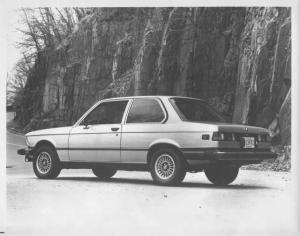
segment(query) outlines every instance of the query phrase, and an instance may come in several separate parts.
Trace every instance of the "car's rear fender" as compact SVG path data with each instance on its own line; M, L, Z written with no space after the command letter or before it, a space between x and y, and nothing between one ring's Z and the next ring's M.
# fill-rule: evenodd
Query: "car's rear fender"
M147 155L147 163L149 164L153 153L157 150L161 148L170 148L178 152L183 159L186 164L187 164L186 160L185 160L182 152L180 148L180 145L175 141L171 139L159 139L157 140L156 140L150 144Z

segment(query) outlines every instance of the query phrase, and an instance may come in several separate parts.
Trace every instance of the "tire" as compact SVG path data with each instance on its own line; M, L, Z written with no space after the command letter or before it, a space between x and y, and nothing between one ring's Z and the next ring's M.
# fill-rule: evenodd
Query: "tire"
M112 177L117 171L115 168L109 167L96 167L98 168L93 168L92 171L94 174L94 175L103 180L106 180Z
M40 146L42 147L38 147L34 154L33 167L34 172L37 177L43 179L53 179L57 177L60 174L61 170L60 162L58 158L58 156L56 152L52 147L46 146Z
M151 158L150 163L150 169L151 175L155 183L161 185L178 185L184 178L186 174L186 171L185 164L179 153L174 150L170 148L162 148L154 152Z
M216 185L223 186L227 185L231 183L235 180L237 176L239 171L239 167L230 165L211 165L205 169L205 174L210 182L211 182Z
M184 179L186 175L186 171L183 171L183 172L180 179L179 178L179 183L181 183Z

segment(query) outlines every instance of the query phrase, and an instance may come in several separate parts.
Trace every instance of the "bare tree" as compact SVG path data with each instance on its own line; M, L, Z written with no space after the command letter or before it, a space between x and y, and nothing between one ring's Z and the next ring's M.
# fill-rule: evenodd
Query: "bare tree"
M81 20L86 14L85 10L82 8L53 8L46 7L42 8L32 8L34 9L25 8L21 9L22 15L22 21L24 25L24 29L17 29L21 31L24 37L21 42L18 42L17 44L25 54L31 53L35 53L44 49L45 48L53 48L62 42L63 39L69 36L72 32L77 22Z
M28 75L30 71L33 64L30 60L31 59L27 58L24 54L24 57L18 61L16 65L15 66L14 73L12 74L8 74L7 77L7 87L6 91L7 97L7 103L12 105L17 106L21 103L23 94L25 87Z
M13 72L8 75L7 84L7 97L15 103L18 103L21 98L29 74L36 57L37 53L46 49L48 50L52 50L61 43L63 39L67 38L72 32L75 26L87 13L84 8L53 8L46 7L42 8L24 8L20 9L21 13L21 23L23 23L23 27L18 30L23 34L22 40L16 43L16 45L22 52L23 56L16 65Z

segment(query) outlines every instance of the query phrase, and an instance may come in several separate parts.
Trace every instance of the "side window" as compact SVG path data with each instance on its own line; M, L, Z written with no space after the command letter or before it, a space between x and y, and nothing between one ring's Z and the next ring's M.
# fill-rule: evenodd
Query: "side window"
M110 102L106 102L102 103L90 112L85 118L80 125L85 124L89 125L102 124L117 124L121 123L124 112L125 109L128 102L129 101L114 101Z
M157 100L151 99L135 99L133 102L128 115L127 119L127 123L135 123L154 122L161 122L165 117L164 113L160 105Z

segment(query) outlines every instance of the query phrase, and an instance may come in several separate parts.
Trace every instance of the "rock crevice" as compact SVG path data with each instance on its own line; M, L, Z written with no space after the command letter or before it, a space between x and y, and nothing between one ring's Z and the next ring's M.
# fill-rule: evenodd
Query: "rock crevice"
M39 53L33 69L28 78L24 100L17 115L27 130L71 124L87 109L99 99L115 96L160 94L189 96L207 99L209 103L235 123L246 123L270 128L275 140L280 143L289 143L290 139L291 33L290 8L227 8L104 8L94 9L92 13L81 20L73 34L53 51L44 51Z

